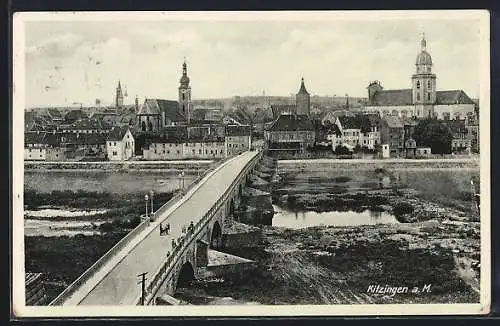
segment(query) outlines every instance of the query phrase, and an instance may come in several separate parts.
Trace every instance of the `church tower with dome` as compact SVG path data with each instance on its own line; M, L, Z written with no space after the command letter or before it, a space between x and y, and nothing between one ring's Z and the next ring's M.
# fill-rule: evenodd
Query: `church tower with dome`
M183 72L182 76L180 80L179 92L178 94L179 98L178 103L179 101L179 112L186 118L188 125L190 122L190 117L192 104L191 99L191 88L189 84L190 80L187 74L187 65L185 60L183 66Z
M412 96L413 104L416 106L417 116L434 116L433 105L436 101L436 75L432 73L432 60L431 56L426 49L426 40L424 35L421 41L421 50L416 59L416 73L412 75Z

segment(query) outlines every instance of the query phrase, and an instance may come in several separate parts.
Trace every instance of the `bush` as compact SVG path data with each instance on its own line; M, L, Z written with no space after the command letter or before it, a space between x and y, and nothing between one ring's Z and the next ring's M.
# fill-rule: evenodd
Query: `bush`
M393 211L394 215L401 215L413 213L414 209L413 205L408 203L403 202L395 205L394 204Z
M349 181L353 178L346 176L340 176L335 178L335 182L342 183L344 183Z

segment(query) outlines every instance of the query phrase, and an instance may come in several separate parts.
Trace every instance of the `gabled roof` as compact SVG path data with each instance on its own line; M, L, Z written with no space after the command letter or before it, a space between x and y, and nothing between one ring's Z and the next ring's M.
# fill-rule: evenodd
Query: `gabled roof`
M76 121L69 125L65 126L61 126L62 131L63 130L110 130L111 126L106 122L98 119L82 119Z
M370 131L372 127L379 125L379 119L372 115L371 116L358 114L353 116L342 116L338 117L339 121L341 125L342 129L358 129L362 132L365 133Z
M314 128L312 122L307 115L299 115L292 114L288 115L281 115L274 121L269 130L272 131L314 131Z
M63 119L63 117L61 113L58 109L50 108L49 107L48 112L49 114L52 119Z
M276 104L278 105L273 104L271 107L272 113L274 118L276 118L283 113L294 113L298 110L297 109L296 105L282 104Z
M24 118L25 124L32 123L30 122L35 122L36 114L35 112L31 111L25 111L24 114Z
M446 105L453 104L475 104L473 100L468 97L466 93L462 90L449 90L445 91L437 91L436 94L436 104L442 104Z
M28 144L41 144L45 143L43 141L45 136L45 132L26 132L25 134L24 141L25 145Z
M368 106L396 106L413 105L412 93L412 89L400 89L396 90L382 90L375 92L374 96Z
M114 127L109 134L107 138L108 141L122 141L129 128L128 126L122 126L120 127Z
M403 128L403 124L401 120L398 116L385 116L383 119L387 124L389 128Z
M173 101L160 99L146 99L144 103L140 109L137 115L161 115L164 111L165 115L165 118L174 121L184 121L185 117L179 112L179 105L177 101Z
M156 142L159 143L180 143L184 142L187 138L188 133L187 126L169 126L162 129L159 134L153 135L148 135L146 138L146 143Z
M331 124L333 125L328 125L326 132L327 135L333 134L341 136L340 135L342 134L339 128L336 124Z
M76 110L71 110L67 112L65 116L65 120L76 120L83 119L88 117L87 114L80 109L74 109Z
M226 136L250 136L251 134L251 130L250 126L246 125L241 126L237 125L227 125L225 130Z
M106 143L107 135L105 134L91 133L79 133L81 134L77 134L76 141L77 144L84 145L105 145Z

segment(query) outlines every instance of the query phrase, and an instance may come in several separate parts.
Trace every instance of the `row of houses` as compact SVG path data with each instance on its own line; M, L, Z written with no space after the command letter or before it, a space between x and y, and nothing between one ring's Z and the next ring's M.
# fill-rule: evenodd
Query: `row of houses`
M128 126L121 126L108 129L80 129L25 132L24 160L33 161L68 161L99 160L122 161L127 160L135 155L137 145L132 132ZM202 125L198 128L183 126L165 128L162 132L149 135L140 149L145 160L204 159L211 159L222 158L244 152L251 148L251 131L249 126L226 126L222 131L208 128L208 134Z
M252 142L250 126L229 125L227 126L216 125L212 126L175 126L165 127L161 133L152 134L146 138L142 151L144 160L165 160L188 159L217 159L239 154L251 149Z
M41 131L24 132L24 160L33 161L79 161L88 159L93 160L127 160L133 156L134 152L134 138L129 128L126 126L112 128L109 133L84 133L62 132L54 130L49 132Z
M330 147L334 152L338 146L346 147L351 150L358 148L363 150L380 151L384 150L392 157L410 157L419 154L430 154L430 148L421 148L421 144L416 144L414 137L415 128L420 121L415 118L392 116L381 117L377 114L345 114L336 116L330 115L319 121L310 120L306 115L288 114L281 114L278 118L266 127L265 136L267 148L274 152L284 151L293 152L303 152L317 145ZM455 153L469 153L473 150L479 148L479 125L477 119L460 119L440 121L449 127L452 132L451 150Z

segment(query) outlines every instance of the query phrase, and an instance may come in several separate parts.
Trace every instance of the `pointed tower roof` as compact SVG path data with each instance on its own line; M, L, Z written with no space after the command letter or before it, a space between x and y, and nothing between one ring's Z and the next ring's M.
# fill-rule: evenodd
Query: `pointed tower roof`
M301 83L301 84L298 94L305 94L309 95L308 91L307 91L304 83L304 79L302 76Z
M416 64L417 65L432 65L432 60L431 56L426 50L426 43L425 34L422 35L421 46L421 52L417 55Z
M183 74L180 80L181 87L189 87L189 84L190 80L188 76L187 75L187 66L186 61L184 58L183 69Z

